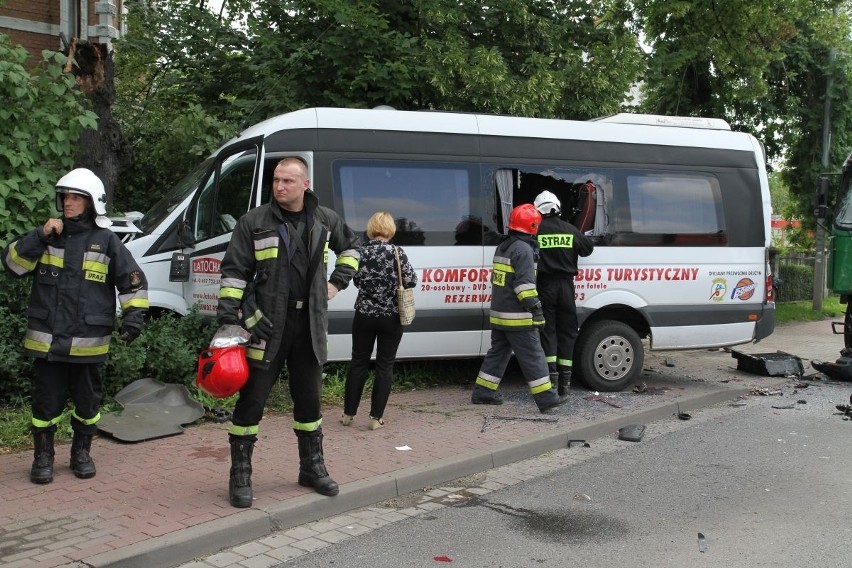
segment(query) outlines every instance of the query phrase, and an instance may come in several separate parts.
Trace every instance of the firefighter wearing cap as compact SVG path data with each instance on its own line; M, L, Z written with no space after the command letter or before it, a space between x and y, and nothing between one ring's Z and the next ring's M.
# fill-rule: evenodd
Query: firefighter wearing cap
M17 277L32 277L24 350L34 358L32 401L32 431L35 449L30 478L34 484L51 483L54 475L54 433L63 415L69 395L73 406L70 421L73 432L69 465L78 478L92 478L97 471L90 455L92 437L96 432L102 393L101 368L107 357L116 314L116 289L123 314L119 337L128 343L140 334L148 304L146 277L117 235L106 228L112 224L106 216L104 183L89 169L77 168L66 174L56 183L56 207L63 214L58 218L52 218L9 244L3 251L2 260L6 271Z
M537 282L546 323L540 332L552 382L557 383L557 391L560 397L568 397L573 365L573 353L578 333L578 323L575 299L574 279L578 270L578 257L585 257L593 253L594 245L592 240L567 221L561 219L561 203L551 191L544 191L536 197L534 204L543 217L537 236L539 247L538 278Z
M251 507L253 495L251 482L253 450L267 398L283 367L287 366L290 395L293 401L293 429L297 438L299 455L298 483L326 496L335 496L339 491L338 485L330 476L324 464L321 403L322 367L327 358L327 304L338 291L348 286L359 265L359 239L335 211L320 205L310 186L307 167L299 158L283 158L274 169L271 201L246 213L238 222L221 265L222 277L216 318L221 326L240 325L251 334L252 340L246 352L249 369L248 382L239 392L229 432L231 463L228 500L233 507ZM329 249L337 254L333 272L328 276Z
M492 299L490 312L491 346L486 354L476 380L471 397L472 404L502 404L502 399L497 391L511 356L514 353L539 410L543 413L563 403L552 385L540 340L538 328L544 324L544 317L536 286L536 265L537 247L536 238L541 216L532 204L527 203L516 207L511 212L508 225L509 235L497 248L494 255L492 277Z

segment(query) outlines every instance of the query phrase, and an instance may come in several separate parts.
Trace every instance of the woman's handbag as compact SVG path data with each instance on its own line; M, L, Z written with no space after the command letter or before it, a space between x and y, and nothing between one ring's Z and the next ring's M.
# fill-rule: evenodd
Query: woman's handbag
M403 282L401 265L398 251L398 247L394 246L394 250L398 275L398 286L396 290L396 298L401 324L404 326L410 325L415 317L415 306L414 301L413 288L405 288Z

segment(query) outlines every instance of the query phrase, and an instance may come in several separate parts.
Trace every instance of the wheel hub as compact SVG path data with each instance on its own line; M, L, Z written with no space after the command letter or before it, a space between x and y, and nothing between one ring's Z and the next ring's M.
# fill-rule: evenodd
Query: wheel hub
M600 342L595 350L594 357L596 367L599 376L605 379L616 380L629 373L633 365L634 357L633 351L630 344L625 338L616 336L610 336L605 338Z

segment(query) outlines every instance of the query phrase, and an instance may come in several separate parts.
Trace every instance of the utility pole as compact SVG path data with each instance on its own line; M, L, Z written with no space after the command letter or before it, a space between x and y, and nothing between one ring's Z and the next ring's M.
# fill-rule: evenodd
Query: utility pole
M818 181L816 205L814 213L816 217L815 248L812 310L818 312L822 310L822 303L825 293L826 274L825 249L825 231L824 222L826 214L825 208L828 191L828 180L827 175L822 175ZM829 166L831 127L831 102L830 93L833 83L832 68L836 55L835 47L829 50L829 61L824 108L824 118L822 148L822 171L827 174Z

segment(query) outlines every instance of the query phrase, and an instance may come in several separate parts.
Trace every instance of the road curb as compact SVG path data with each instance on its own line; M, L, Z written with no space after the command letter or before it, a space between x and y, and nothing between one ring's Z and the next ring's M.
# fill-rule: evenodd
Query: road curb
M263 509L247 509L228 516L90 557L77 563L93 568L148 568L152 566L176 566L200 557L309 522L345 513L352 510L443 483L567 447L569 440L592 440L612 434L627 424L647 423L669 418L681 412L706 407L747 394L750 389L725 387L691 397L686 397L597 423L529 437L483 450L421 464L392 473L344 484L338 496L330 498L313 493L299 496Z

